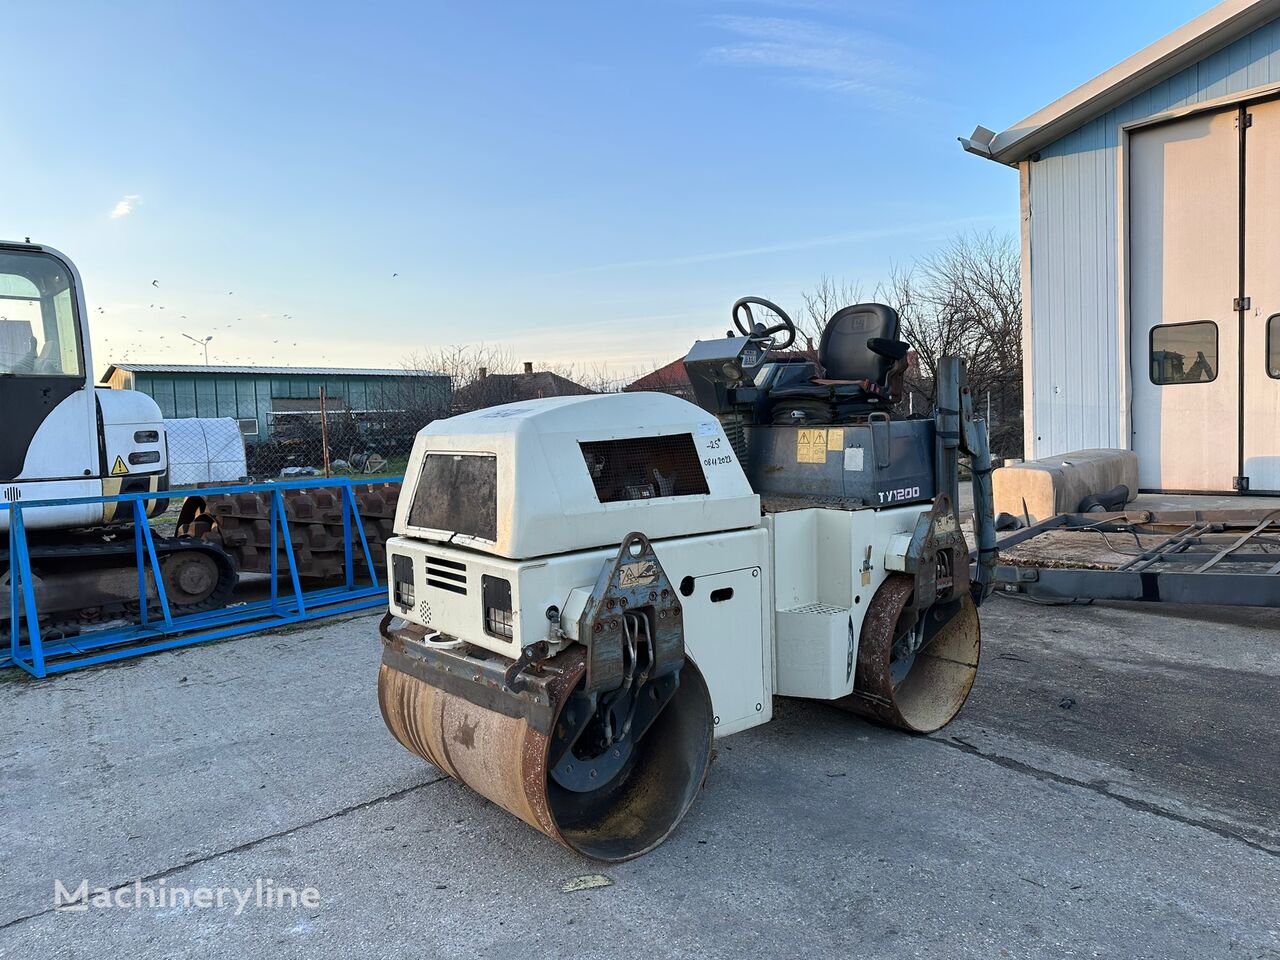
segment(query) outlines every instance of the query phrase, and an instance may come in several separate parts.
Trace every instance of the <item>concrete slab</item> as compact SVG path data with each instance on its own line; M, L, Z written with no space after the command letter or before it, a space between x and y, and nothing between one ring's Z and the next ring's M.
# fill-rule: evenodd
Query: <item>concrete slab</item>
M930 738L910 738L871 726L821 704L781 699L775 723L722 741L707 789L678 833L650 857L603 869L568 853L402 750L382 728L372 688L379 651L372 617L163 655L44 681L0 680L0 957L696 956L1023 957L1259 957L1280 955L1280 838L1274 686L1280 673L1280 612L1081 606L1047 608L1002 598L984 609L984 664L970 704L955 725ZM53 882L249 886L257 879L320 890L316 909L132 909L70 914L52 910ZM612 885L564 894L566 882L603 873Z
M1021 462L996 469L991 476L995 514L1006 513L1016 517L1028 516L1033 523L1061 513L1078 511L1083 500L1089 496L1105 494L1123 484L1131 497L1138 485L1138 457L1133 451L1114 449L1085 449L1039 460Z
M1126 505L1125 510L1280 510L1280 497L1240 495L1181 495L1140 493ZM961 483L959 505L962 516L967 517L972 515L972 489L968 483Z

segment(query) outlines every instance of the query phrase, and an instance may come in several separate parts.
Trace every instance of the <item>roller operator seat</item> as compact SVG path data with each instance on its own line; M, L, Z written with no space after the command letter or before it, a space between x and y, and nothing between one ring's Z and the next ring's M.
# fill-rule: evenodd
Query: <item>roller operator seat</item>
M844 307L831 316L824 329L818 348L818 361L825 375L803 383L780 386L769 393L776 414L787 420L786 407L812 410L815 405L834 405L833 414L841 415L858 410L890 405L893 401L890 381L896 365L906 358L909 346L898 339L900 322L896 311L884 304L868 303Z

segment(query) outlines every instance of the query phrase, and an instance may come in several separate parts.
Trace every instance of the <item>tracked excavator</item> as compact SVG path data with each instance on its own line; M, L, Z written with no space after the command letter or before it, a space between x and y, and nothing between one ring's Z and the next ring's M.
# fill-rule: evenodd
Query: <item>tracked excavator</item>
M66 502L81 498L165 492L168 488L168 439L160 407L144 392L94 387L88 313L79 274L70 259L48 246L0 241L0 503L62 502L21 510L43 636L72 635L93 624L134 615L140 607L134 525L140 519L132 502ZM218 608L230 601L240 573L272 570L269 493L244 493L178 497L177 536L152 536L171 612L175 617ZM299 576L316 582L343 577L345 541L354 535L344 523L340 490L311 489L282 491ZM383 542L389 537L399 484L375 483L352 489L374 565L381 565ZM0 509L0 588L8 595L13 509ZM153 518L167 511L169 496L141 501L143 513ZM154 576L146 574L147 604L158 603ZM10 604L0 602L0 627L11 618ZM289 570L279 545L276 570ZM363 575L363 554L356 552L357 575Z
M166 491L167 451L162 413L152 398L136 391L94 388L88 319L80 277L72 261L54 249L36 244L3 242L0 251L0 502L19 503ZM81 624L128 614L140 604L134 540L126 528L137 519L132 503L70 502L22 510L38 606L46 627L75 633ZM155 537L155 546L168 596L175 615L213 609L228 602L237 576L230 556L220 546L189 537ZM9 591L10 537L0 537L0 585ZM142 501L151 517L165 511L167 499ZM0 510L0 534L9 532L13 510ZM8 603L0 605L0 620L9 620Z
M383 645L377 695L386 725L399 743L535 828L590 859L619 862L650 851L675 830L707 777L715 740L769 722L776 695L827 701L872 721L915 734L938 730L961 710L976 676L980 646L978 606L990 591L995 550L985 423L974 416L962 362L950 357L940 364L934 417L893 416L908 353L895 311L879 303L848 306L828 319L816 357L789 352L796 329L783 310L759 298L744 298L732 307L736 333L694 344L684 361L695 402L664 394L628 393L524 401L434 422L417 435L388 548L388 609L380 627ZM960 455L971 461L978 564L972 569L957 510Z

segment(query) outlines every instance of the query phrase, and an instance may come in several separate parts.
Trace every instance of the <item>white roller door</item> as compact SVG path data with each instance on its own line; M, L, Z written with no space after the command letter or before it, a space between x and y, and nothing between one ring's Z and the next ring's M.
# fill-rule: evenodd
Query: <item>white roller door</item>
M1153 490L1230 491L1239 461L1239 419L1238 320L1232 304L1239 285L1240 176L1236 109L1219 113L1203 114L1134 132L1130 140L1129 189L1130 337L1133 449L1139 454L1140 488Z

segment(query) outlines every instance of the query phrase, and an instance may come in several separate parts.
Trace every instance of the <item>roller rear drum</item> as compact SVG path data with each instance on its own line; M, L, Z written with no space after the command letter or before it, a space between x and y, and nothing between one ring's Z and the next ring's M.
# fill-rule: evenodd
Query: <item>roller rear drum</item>
M910 606L914 585L910 576L895 572L884 581L870 603L860 635L853 693L836 704L870 719L913 733L932 733L949 723L965 704L976 676L980 652L980 631L977 608L967 591L952 603L934 605L918 617Z

